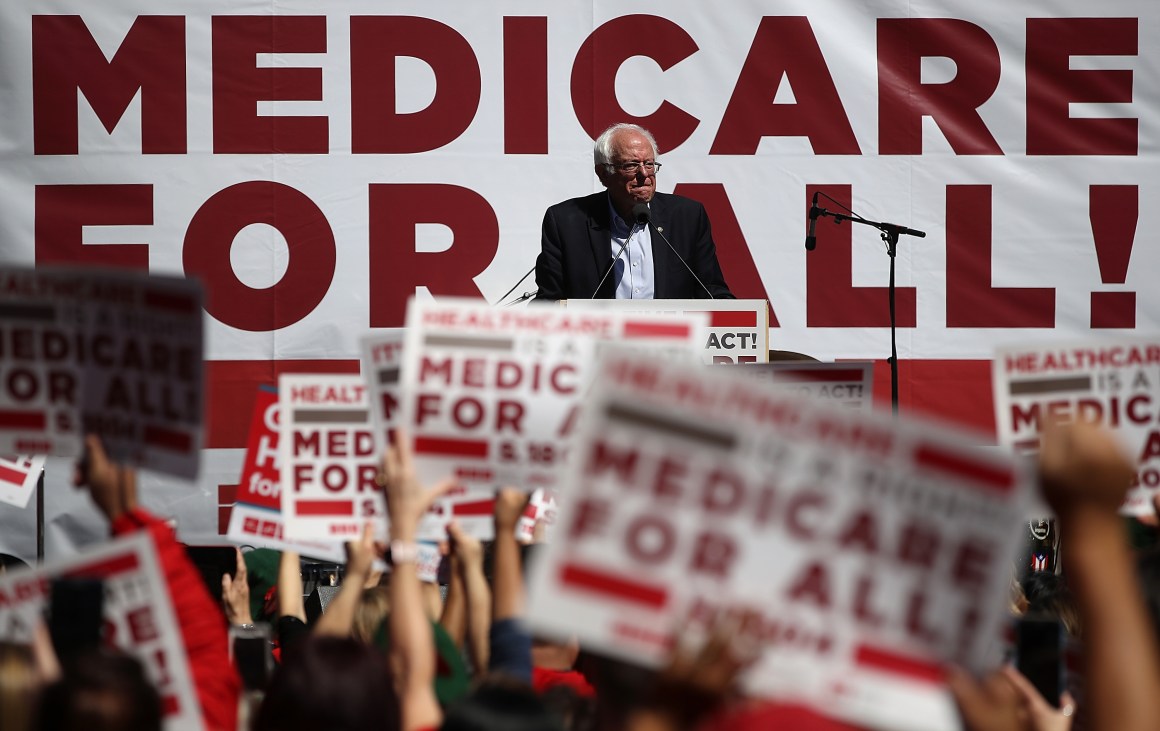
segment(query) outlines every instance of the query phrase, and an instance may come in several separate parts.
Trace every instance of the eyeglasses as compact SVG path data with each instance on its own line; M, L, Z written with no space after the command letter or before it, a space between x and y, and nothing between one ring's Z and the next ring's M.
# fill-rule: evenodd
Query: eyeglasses
M634 175L642 168L650 175L661 169L662 163L654 161L646 161L642 162L636 161L631 161L618 164L607 163L606 166L609 170L616 170L627 175Z

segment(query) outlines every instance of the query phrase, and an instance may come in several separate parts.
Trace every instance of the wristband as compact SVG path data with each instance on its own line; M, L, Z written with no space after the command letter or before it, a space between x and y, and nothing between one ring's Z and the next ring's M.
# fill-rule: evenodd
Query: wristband
M414 564L418 561L419 547L415 542L407 542L395 540L390 543L390 550L391 562L393 565L404 564Z

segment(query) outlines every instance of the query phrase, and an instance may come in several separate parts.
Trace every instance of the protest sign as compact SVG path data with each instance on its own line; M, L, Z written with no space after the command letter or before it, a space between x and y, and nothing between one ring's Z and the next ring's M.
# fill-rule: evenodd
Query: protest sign
M345 562L345 554L341 542L297 540L288 539L285 534L281 508L282 485L279 464L279 446L280 437L278 392L274 387L262 387L257 393L254 412L251 422L249 441L227 533L229 539L240 544L247 544L279 550L288 550L319 559L340 562Z
M622 311L640 314L677 313L704 313L709 319L703 343L702 361L708 364L731 364L764 363L769 361L769 306L767 300L732 300L720 299L709 301L696 299L688 300L624 300L591 299L587 300L569 300L564 304L571 309L593 309Z
M202 309L200 284L189 279L145 275L136 272L0 268L0 372L0 452L74 456L80 452L82 433L98 433L113 459L189 479L197 478L202 440Z
M41 621L50 597L50 581L59 578L99 578L104 584L104 621L103 636L108 644L124 650L141 661L161 697L166 729L173 731L184 729L202 729L200 707L192 685L187 658L169 594L156 555L151 537L145 533L139 533L88 549L82 555L46 564L39 568L14 572L0 577L0 640L29 643L37 622Z
M704 316L639 314L610 311L576 311L555 307L535 307L524 310L494 309L477 301L443 299L438 302L412 301L409 311L402 374L402 422L412 434L418 474L427 485L451 476L460 482L456 492L437 508L443 518L459 520L464 529L485 540L493 536L492 511L495 489L509 484L529 491L555 487L582 399L592 375L591 364L600 344L615 341L670 351L691 362L703 339Z
M976 670L989 666L1002 619L1021 510L1029 495L1030 479L1010 455L973 450L969 437L924 423L881 424L861 414L787 396L775 388L728 369L707 369L644 361L613 353L601 364L578 431L555 538L532 569L528 619L539 632L578 635L581 645L616 656L658 663L669 654L677 627L689 621L705 625L722 613L755 612L751 639L763 647L763 655L746 680L752 692L819 703L825 712L883 728L957 729L953 707L939 683L942 663L951 661Z
M1160 340L1135 338L1107 339L1093 341L998 348L993 361L994 406L999 443L1022 452L1037 450L1040 431L1045 420L1088 420L1100 423L1118 435L1137 466L1137 476L1120 511L1130 515L1153 515L1152 498L1160 489L1160 402L1155 395L1160 384Z
M353 374L282 374L279 383L279 401L282 514L286 538L351 540L360 537L365 522L373 521L378 539L386 539L386 513L382 490L375 482L379 464L372 427L369 422L367 388L362 376Z
M393 431L399 416L399 386L404 337L402 329L383 332L377 332L362 339L362 371L365 376L370 393L371 416L375 428L376 446L380 453L393 439Z
M46 459L42 456L21 455L14 458L0 457L0 501L21 508L25 508L35 489Z
M806 361L776 362L757 365L744 371L772 384L781 392L862 412L870 412L873 408L873 362L861 361L830 363Z

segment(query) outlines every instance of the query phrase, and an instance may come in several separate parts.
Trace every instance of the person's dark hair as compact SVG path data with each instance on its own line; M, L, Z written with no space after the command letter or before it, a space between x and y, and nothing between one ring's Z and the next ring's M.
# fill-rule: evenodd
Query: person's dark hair
M1062 624L1069 635L1077 638L1082 637L1082 626L1074 598L1063 577L1050 572L1030 572L1021 582L1027 602L1027 608L1024 616L1028 618L1046 618L1058 620Z
M68 663L61 678L44 689L40 699L37 727L43 731L159 731L162 727L162 704L157 690L147 677L144 668L137 659L113 650L99 649L79 653Z
M540 695L541 699L552 713L559 718L567 731L594 731L597 727L597 711L595 698L580 695L572 688L565 685L557 685L544 690Z
M399 708L386 658L381 652L354 639L311 635L302 639L291 656L277 669L253 723L253 731L316 731L321 728L336 731L389 731L401 727Z
M565 731L564 723L528 685L505 678L490 678L483 681L470 693L457 703L448 709L440 731Z

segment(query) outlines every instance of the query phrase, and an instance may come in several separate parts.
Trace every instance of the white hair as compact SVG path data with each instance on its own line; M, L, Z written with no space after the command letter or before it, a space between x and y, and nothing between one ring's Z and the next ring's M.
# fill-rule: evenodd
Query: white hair
M612 152L612 140L617 133L629 131L637 133L646 138L652 148L654 160L659 154L657 145L653 136L649 131L639 125L628 123L617 123L604 130L595 141L593 152L595 165L606 165L611 164Z

